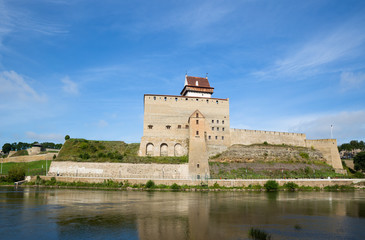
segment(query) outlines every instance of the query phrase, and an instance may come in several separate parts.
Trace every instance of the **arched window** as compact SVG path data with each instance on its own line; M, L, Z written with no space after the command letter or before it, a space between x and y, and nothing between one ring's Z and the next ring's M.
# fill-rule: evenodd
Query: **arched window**
M168 145L166 143L162 143L164 144L161 144L160 149L160 156L168 156Z
M146 146L146 155L149 156L153 156L154 154L154 145L152 143L148 143Z

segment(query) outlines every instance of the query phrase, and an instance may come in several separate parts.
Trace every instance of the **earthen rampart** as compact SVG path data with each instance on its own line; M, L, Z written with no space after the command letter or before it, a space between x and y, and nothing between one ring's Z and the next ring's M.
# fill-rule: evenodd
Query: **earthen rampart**
M28 156L21 156L5 158L3 160L4 163L9 162L28 162L44 160L53 160L53 156L56 155L57 157L58 153L47 153L45 154L34 155Z

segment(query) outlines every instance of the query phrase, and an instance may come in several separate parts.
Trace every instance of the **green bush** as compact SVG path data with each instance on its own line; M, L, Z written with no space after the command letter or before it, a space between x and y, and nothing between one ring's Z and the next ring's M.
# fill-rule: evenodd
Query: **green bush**
M356 174L355 172L353 176L356 178L364 178L365 176L364 174L360 172L356 172Z
M35 183L37 185L43 185L45 182L45 180L41 179L40 176L37 176Z
M299 186L295 183L293 182L289 182L287 183L286 183L282 186L285 186L283 187L289 190L290 191L295 191L295 188L296 190Z
M363 170L361 171L365 171L365 151L363 152L359 152L354 158L354 167L356 171Z
M14 165L9 169L8 174L8 181L11 182L15 182L19 181L24 180L26 171L25 168L17 164L18 165Z
M299 155L304 159L309 159L309 154L305 152L300 152Z
M266 141L265 140L263 144L265 145L268 145L268 142Z
M248 234L249 236L249 238L256 240L269 240L271 239L271 235L262 230L253 228L254 227L251 227Z
M175 183L173 184L169 187L173 190L178 190L182 187Z
M147 181L147 182L145 186L147 187L145 188L154 188L155 187L155 183L151 180Z
M68 135L66 135L65 138L66 141L70 139L70 136Z
M264 185L265 189L268 191L277 191L279 187L279 184L274 180L268 180Z

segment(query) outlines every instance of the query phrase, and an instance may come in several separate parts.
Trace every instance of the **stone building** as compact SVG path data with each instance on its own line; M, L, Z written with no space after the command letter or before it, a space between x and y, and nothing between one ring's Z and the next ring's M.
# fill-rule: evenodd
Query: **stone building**
M270 144L283 144L307 147L313 147L321 151L329 164L336 169L341 170L342 166L335 139L307 140L305 134L281 132L240 129L230 129L229 99L213 98L214 88L210 86L208 78L185 76L185 83L180 95L170 95L148 94L144 94L144 116L143 135L141 141L139 152L139 156L178 156L189 155L189 169L190 175L198 178L209 175L208 157L224 151L230 146L234 144L242 144L247 145L266 142Z

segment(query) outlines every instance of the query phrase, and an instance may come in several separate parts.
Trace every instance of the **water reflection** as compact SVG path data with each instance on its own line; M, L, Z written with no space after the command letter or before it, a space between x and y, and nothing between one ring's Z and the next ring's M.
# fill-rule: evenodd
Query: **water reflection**
M74 239L84 238L99 239L213 239L246 239L248 229L253 226L263 229L272 234L274 239L307 239L311 238L322 239L364 239L364 234L361 227L365 225L365 193L357 191L351 192L283 192L275 193L247 192L216 192L212 193L170 192L93 191L76 190L34 189L18 189L0 188L0 235L16 239L27 236L27 231L32 231L32 237L43 236L41 228L49 230L48 237ZM8 231L16 226L20 231ZM293 225L298 225L301 229L295 229Z

